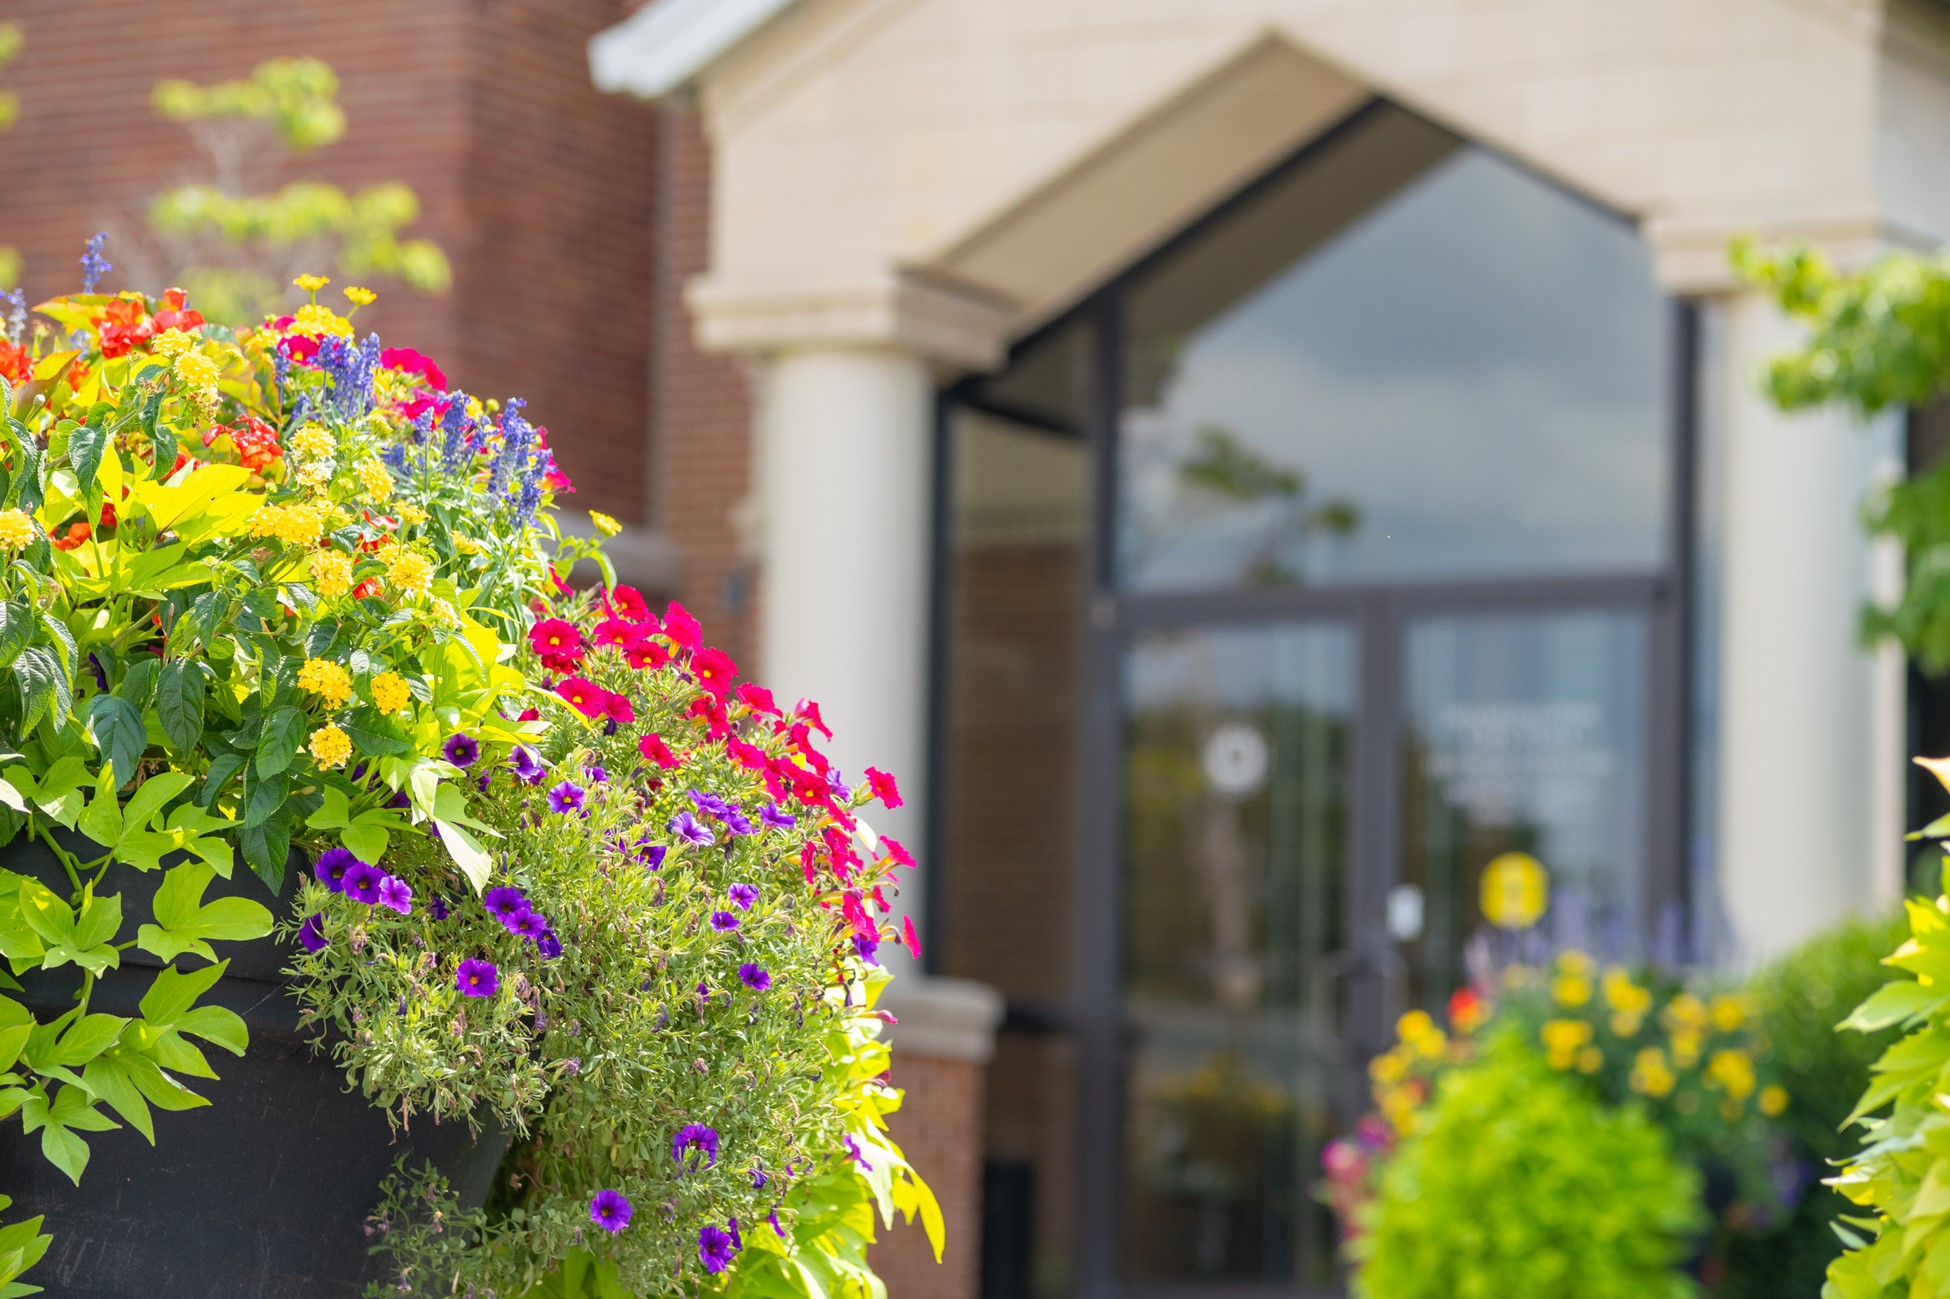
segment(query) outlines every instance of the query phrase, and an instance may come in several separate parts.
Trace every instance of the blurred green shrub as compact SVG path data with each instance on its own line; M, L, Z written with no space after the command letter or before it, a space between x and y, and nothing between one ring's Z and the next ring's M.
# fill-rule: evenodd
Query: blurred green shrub
M1763 1033L1791 1100L1778 1122L1793 1144L1794 1175L1809 1185L1792 1214L1776 1227L1734 1234L1727 1242L1725 1274L1714 1290L1719 1299L1779 1299L1820 1294L1825 1269L1843 1247L1829 1225L1851 1209L1843 1198L1820 1182L1859 1147L1858 1136L1843 1127L1856 1102L1869 1085L1871 1064L1897 1036L1893 1027L1871 1034L1835 1031L1838 1024L1884 984L1902 975L1880 962L1909 932L1904 918L1897 916L1884 920L1852 920L1819 935L1758 972L1750 982Z
M1698 1292L1678 1266L1705 1225L1698 1173L1673 1155L1664 1136L1637 1104L1609 1108L1558 1072L1513 1034L1503 1034L1478 1059L1443 1076L1420 1131L1406 1140L1382 1172L1365 1231L1350 1248L1363 1263L1354 1288L1359 1299L1678 1299Z

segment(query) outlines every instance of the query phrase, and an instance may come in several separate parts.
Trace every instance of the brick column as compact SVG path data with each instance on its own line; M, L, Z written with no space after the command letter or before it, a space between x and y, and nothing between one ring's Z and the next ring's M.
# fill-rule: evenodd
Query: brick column
M986 986L961 979L897 979L879 1003L900 1021L889 1032L894 1049L892 1080L906 1092L902 1109L889 1118L891 1135L940 1199L948 1241L941 1264L936 1263L921 1225L899 1223L872 1247L869 1259L887 1286L889 1299L975 1299L979 1284L984 1078L1002 1008L1000 996Z

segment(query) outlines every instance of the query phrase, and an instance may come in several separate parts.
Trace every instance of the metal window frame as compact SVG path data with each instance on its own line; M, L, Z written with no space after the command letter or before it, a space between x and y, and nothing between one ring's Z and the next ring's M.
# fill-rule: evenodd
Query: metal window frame
M1664 563L1655 569L1600 574L1205 591L1120 591L1115 570L1126 295L1131 284L1369 118L1388 101L1376 99L1356 110L1014 346L1012 360L1079 320L1090 323L1090 403L1081 429L985 396L979 375L941 389L936 405L930 727L929 860L945 862L949 658L952 652L954 415L964 408L1086 444L1091 484L1084 608L1084 669L1075 897L1110 900L1074 908L1075 973L1069 1006L1011 1005L1003 1031L1073 1033L1077 1052L1078 1180L1072 1292L1079 1299L1339 1299L1341 1289L1275 1284L1132 1283L1119 1276L1123 1137L1125 1041L1121 991L1122 858L1121 665L1134 635L1158 628L1320 621L1348 625L1358 637L1360 658L1350 782L1362 796L1352 805L1342 908L1350 967L1343 1014L1351 1057L1364 1060L1386 1048L1392 1016L1389 966L1399 960L1385 930L1385 900L1401 864L1401 672L1404 627L1421 616L1588 610L1637 611L1646 619L1646 915L1655 922L1670 907L1689 925L1693 912L1685 852L1690 832L1692 664L1698 417L1698 314L1689 301L1671 299L1667 329L1667 455ZM1628 220L1517 160L1472 141L1468 142L1614 220ZM944 889L938 878L927 895L930 932L942 935Z

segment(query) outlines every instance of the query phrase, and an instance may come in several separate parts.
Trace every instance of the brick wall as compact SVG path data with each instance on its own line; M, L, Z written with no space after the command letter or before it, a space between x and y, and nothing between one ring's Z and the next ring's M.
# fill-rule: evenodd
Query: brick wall
M936 1059L905 1053L895 1049L892 1080L906 1092L902 1109L889 1117L889 1133L937 1195L943 1212L947 1240L942 1263L937 1264L918 1220L910 1225L898 1219L892 1231L881 1231L869 1254L870 1262L887 1286L889 1299L973 1299L977 1292L980 1227L980 1129L983 1099L983 1065L972 1062Z
M22 26L28 46L0 80L22 96L21 120L0 142L0 241L21 248L27 289L35 300L78 287L81 244L97 228L113 231L106 288L149 287L141 241L146 196L203 173L187 132L153 114L149 97L155 81L174 76L204 82L243 76L266 57L313 54L336 68L350 128L342 141L299 159L284 178L316 176L352 189L392 179L411 183L423 201L423 219L409 231L441 242L453 263L456 289L444 298L421 297L379 279L380 301L360 315L391 341L418 347L440 361L453 382L474 393L526 396L534 422L551 427L563 463L580 488L572 503L640 523L648 513L648 390L657 134L654 110L597 92L588 81L585 41L627 11L623 0L344 0L328 7L261 4L258 0L182 0L167 6L108 0L81 5L14 0L0 14Z

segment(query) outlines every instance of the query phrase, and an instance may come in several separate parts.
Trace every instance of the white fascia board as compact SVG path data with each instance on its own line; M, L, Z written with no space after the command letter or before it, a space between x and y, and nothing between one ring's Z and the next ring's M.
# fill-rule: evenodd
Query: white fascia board
M594 35L589 44L592 79L599 90L655 99L673 93L792 4L797 0L653 0L629 18Z

